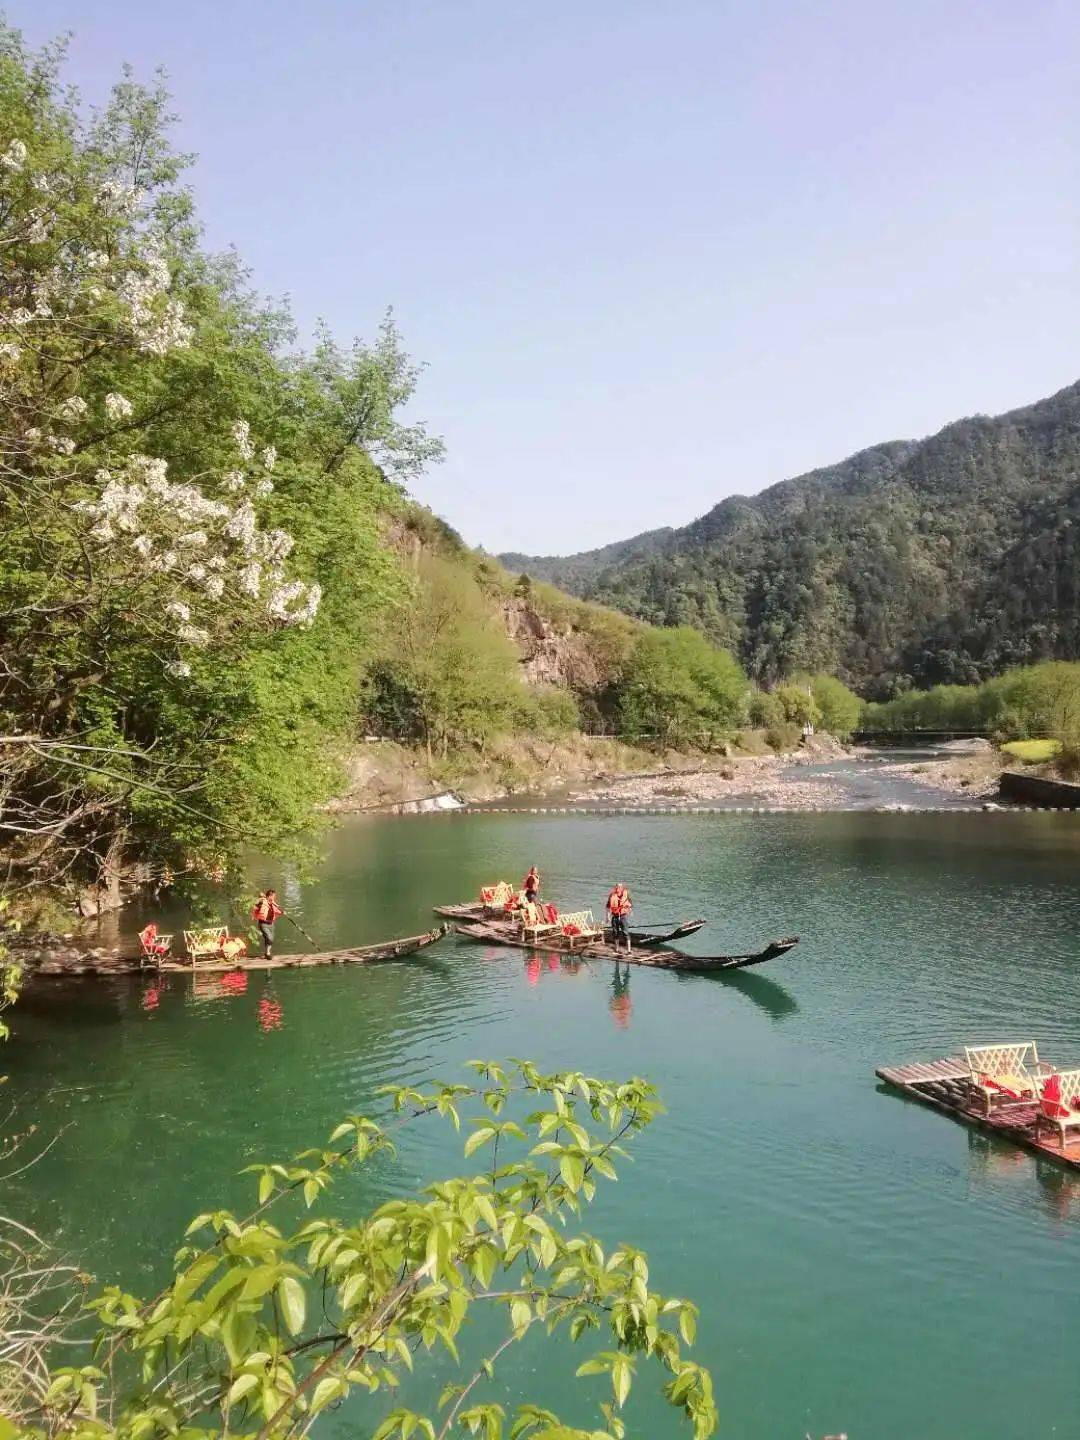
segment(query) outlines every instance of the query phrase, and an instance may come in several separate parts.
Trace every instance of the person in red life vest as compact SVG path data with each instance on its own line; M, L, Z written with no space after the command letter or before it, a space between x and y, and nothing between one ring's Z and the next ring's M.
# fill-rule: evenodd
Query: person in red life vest
M609 915L614 941L617 945L620 940L625 940L627 952L631 947L626 922L633 908L631 898L625 885L618 881L609 893L606 904L606 909Z
M270 888L261 894L252 911L252 917L256 923L263 941L263 959L271 959L274 936L274 923L284 912L277 902L275 889Z
M529 870L522 883L522 888L526 901L532 902L537 899L540 889L540 874L534 864Z
M168 953L169 946L158 939L158 928L155 922L150 922L140 933L140 941L145 955L161 957Z

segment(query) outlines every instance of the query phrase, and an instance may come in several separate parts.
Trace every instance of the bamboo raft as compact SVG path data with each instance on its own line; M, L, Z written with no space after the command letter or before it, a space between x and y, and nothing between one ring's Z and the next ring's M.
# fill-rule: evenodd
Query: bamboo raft
M446 918L471 923L483 923L505 929L507 935L515 935L517 928L516 920L506 918L501 911L490 910L480 902L474 903L433 907L435 913ZM696 933L708 922L704 919L695 919L682 922L669 928L662 927L629 928L631 943L640 946L660 946ZM612 932L608 930L604 933L610 937Z
M195 964L174 959L164 959L157 964L135 957L97 964L93 962L78 966L60 964L40 966L34 974L55 976L88 975L116 975L146 973L185 974L209 974L236 971L268 971L336 965L365 964L404 958L434 944L446 934L450 927L444 924L429 932L374 945L316 952L286 954L267 960L260 956L246 957L238 961L200 960Z
M472 941L508 946L536 953L565 953L587 958L599 958L643 966L693 973L715 973L726 970L739 969L762 963L787 953L798 943L799 937L795 936L772 942L761 951L738 955L692 956L676 950L653 948L627 950L606 940L582 941L556 933L543 936L539 941L526 941L503 923L473 923L455 925L456 933Z
M1057 1137L1036 1133L1036 1120L1039 1110L1035 1103L1011 1104L987 1115L979 1097L972 1095L968 1082L969 1070L964 1061L956 1057L896 1067L878 1067L875 1075L887 1085L920 1102L947 1114L957 1121L1022 1147L1072 1170L1080 1170L1080 1137L1073 1139L1063 1149Z

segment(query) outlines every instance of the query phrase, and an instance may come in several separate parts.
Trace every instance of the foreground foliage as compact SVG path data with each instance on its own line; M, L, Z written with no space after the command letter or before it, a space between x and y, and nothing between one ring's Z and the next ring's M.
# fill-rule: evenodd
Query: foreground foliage
M528 1062L474 1063L478 1083L392 1090L396 1123L349 1116L321 1148L305 1152L289 1164L252 1165L259 1200L246 1219L222 1210L196 1216L174 1263L174 1277L164 1292L148 1300L111 1287L88 1302L101 1330L86 1363L61 1366L20 1394L6 1375L6 1404L20 1434L149 1440L159 1436L300 1436L308 1433L321 1414L349 1399L359 1424L379 1440L477 1435L487 1440L623 1440L622 1415L643 1362L653 1360L667 1376L662 1392L699 1440L713 1432L716 1416L709 1373L683 1354L694 1337L696 1310L692 1303L652 1291L645 1254L623 1244L608 1252L577 1223L603 1180L613 1180L623 1144L649 1125L660 1109L654 1089L641 1079L615 1084L574 1073L544 1075ZM420 1198L389 1201L364 1219L343 1221L322 1214L332 1180L392 1149L391 1130L433 1115L467 1129L465 1156L484 1155L484 1170L430 1186ZM572 1341L596 1340L576 1374L603 1378L599 1425L578 1429L537 1405L521 1402L512 1413L483 1393L505 1351L537 1333L555 1337L556 1356ZM460 1366L461 1380L446 1386L435 1407L417 1410L393 1398L423 1357L439 1349ZM301 1204L313 1213L296 1225L286 1219Z

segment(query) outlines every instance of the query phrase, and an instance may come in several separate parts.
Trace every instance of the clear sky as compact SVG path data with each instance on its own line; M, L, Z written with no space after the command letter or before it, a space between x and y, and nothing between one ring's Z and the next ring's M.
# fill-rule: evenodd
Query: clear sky
M236 245L263 292L289 295L302 329L322 315L343 338L372 332L383 307L393 303L409 349L429 364L416 411L447 439L450 457L417 487L418 496L486 548L565 553L695 517L728 493L747 493L880 440L925 434L964 414L997 412L1038 398L1080 378L1080 4L1065 0L445 0L8 0L7 15L35 42L72 29L71 76L89 100L101 99L125 58L145 75L164 64L183 118L177 140L200 155L192 177L212 246Z

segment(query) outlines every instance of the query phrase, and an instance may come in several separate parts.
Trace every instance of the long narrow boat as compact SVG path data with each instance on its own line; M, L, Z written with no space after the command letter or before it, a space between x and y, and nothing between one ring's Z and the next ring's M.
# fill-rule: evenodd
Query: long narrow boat
M506 927L506 934L516 933L517 921L505 918L501 912L489 911L482 903L433 907L436 914L447 918L470 923L482 923ZM661 929L658 934L652 929L631 928L629 932L632 943L641 946L651 947L663 945L696 933L707 923L705 919L695 919L682 922L667 930Z
M508 933L504 926L477 922L455 925L455 933L476 942L507 946L532 952L566 953L589 958L600 958L644 966L694 973L713 973L725 970L744 968L766 962L790 951L799 941L798 935L774 941L758 952L734 955L708 956L692 956L676 950L647 948L626 950L604 940L575 945L563 935L544 936L539 942L522 940L515 932Z
M156 966L128 957L101 959L89 958L85 964L51 963L47 961L33 970L35 975L65 976L80 975L113 975L131 973L219 973L236 970L263 971L335 965L362 964L401 959L434 944L446 935L450 927L444 924L431 931L374 945L317 952L282 954L268 960L256 955L239 961L201 960L193 967L191 963L169 958Z

